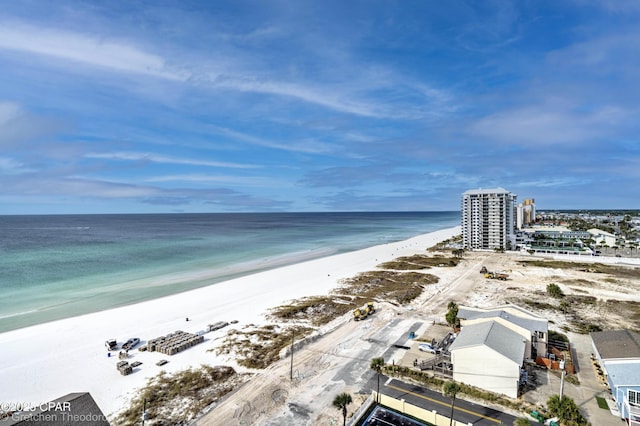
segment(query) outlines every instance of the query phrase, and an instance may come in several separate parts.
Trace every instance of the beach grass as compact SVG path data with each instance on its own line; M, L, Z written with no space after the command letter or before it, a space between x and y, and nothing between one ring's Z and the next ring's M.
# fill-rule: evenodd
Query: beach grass
M386 270L382 271L371 271L358 274L354 277L346 279L341 282L342 286L335 291L339 294L358 296L365 299L373 299L389 301L391 303L402 305L409 303L416 298L422 293L423 286L435 284L440 280L437 276L429 274L417 272L407 272L389 271Z
M179 425L186 424L205 408L236 388L240 384L247 380L252 375L246 374L237 374L233 368L228 366L211 366L203 365L199 368L192 368L172 374L168 374L163 371L148 381L146 386L138 391L128 407L113 420L113 424L122 425L128 425L139 424L143 411L146 411L146 419L151 423Z
M450 238L437 243L426 250L432 252L441 251L445 251L452 248L460 247L462 243L462 234L458 234Z
M416 270L427 269L433 267L455 267L459 263L460 259L455 257L439 256L414 255L412 256L398 258L392 261L386 262L379 265L377 267L383 269L402 270Z
M271 310L270 316L279 321L306 321L315 326L321 326L357 307L361 299L338 295L330 295L328 296L315 296L298 299L288 304L277 307Z
M216 355L233 355L239 365L252 369L263 369L280 359L280 351L292 343L292 338L299 339L310 334L314 329L309 327L301 326L291 326L287 327L271 324L258 326L254 325L249 325L243 330L232 330L228 332L223 344L216 349Z
M238 364L247 368L262 369L279 360L280 351L291 343L291 335L298 339L310 334L317 328L373 300L380 302L385 301L402 305L410 302L421 294L424 286L437 283L439 278L434 275L417 272L384 271L365 272L341 281L341 286L326 296L313 296L298 299L270 310L269 317L276 322L297 324L288 327L275 325L249 326L243 331L233 330L228 332L223 345L217 350L217 354L235 354Z

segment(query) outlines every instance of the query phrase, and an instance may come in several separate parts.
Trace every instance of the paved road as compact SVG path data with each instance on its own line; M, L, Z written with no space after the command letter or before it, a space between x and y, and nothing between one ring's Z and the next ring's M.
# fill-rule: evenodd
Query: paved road
M416 385L408 384L396 379L390 379L385 376L381 376L381 393L399 399L404 399L406 402L430 411L434 410L448 417L450 413L451 402L450 398L443 396L440 392L436 392ZM454 419L458 421L478 426L512 425L516 418L511 415L457 398L455 404ZM371 389L375 389L376 383L375 375L369 383Z

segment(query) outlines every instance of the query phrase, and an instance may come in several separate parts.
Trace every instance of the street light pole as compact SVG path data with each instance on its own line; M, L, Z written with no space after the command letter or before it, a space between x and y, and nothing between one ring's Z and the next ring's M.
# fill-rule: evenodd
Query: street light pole
M564 379L566 374L565 367L565 362L563 359L561 362L560 360L561 376L561 380L559 398L561 403L563 397L564 383Z

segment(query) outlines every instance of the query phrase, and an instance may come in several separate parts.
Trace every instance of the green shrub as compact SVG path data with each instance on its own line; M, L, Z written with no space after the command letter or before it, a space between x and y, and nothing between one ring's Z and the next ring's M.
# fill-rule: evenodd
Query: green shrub
M564 297L564 294L561 289L557 284L552 283L547 285L546 289L547 293L548 294L552 297L556 298L560 298Z

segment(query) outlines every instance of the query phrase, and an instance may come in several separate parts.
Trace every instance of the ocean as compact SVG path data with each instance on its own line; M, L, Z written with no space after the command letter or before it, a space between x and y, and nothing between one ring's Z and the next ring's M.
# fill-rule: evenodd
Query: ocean
M418 235L459 225L460 212L401 212L359 213L279 213L62 215L0 216L0 294L4 302L0 306L0 332L153 299L268 269L409 238Z

